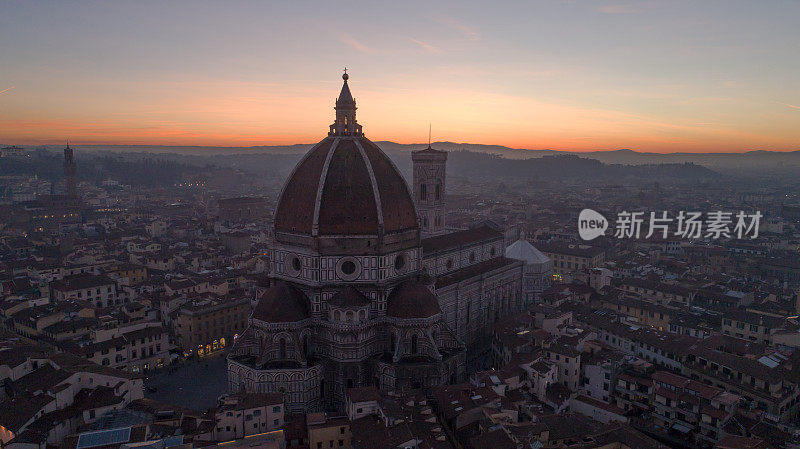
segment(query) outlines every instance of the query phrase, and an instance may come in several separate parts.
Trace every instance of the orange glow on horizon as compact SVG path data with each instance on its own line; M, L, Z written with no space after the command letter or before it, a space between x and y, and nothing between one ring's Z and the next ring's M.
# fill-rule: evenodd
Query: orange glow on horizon
M359 107L358 119L369 139L407 144L426 142L429 122L433 128L433 140L539 150L583 151L629 149L644 152L741 152L757 149L781 151L792 150L792 138L783 130L757 130L726 121L725 112L719 112L719 99L696 100L698 112L677 116L655 117L599 107L547 102L526 97L462 88L386 88L373 84L350 82ZM0 144L34 145L63 143L67 139L77 145L142 145L242 147L315 143L327 135L327 126L333 121L333 103L341 84L333 82L308 86L301 83L273 84L188 81L183 83L163 82L149 86L145 92L138 86L91 86L96 90L117 92L120 102L110 104L88 100L69 109L55 104L46 110L28 108L23 104L14 104L14 91L7 93L4 100L25 113L15 114L26 118L0 118ZM778 127L789 119L782 116L769 124ZM715 114L719 122L704 119L704 113ZM798 112L787 108L794 116Z

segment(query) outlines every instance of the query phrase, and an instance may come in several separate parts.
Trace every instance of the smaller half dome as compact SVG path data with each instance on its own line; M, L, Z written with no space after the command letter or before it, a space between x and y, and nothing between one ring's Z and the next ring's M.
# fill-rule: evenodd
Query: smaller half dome
M308 300L305 294L295 287L284 282L279 282L265 291L259 300L257 305L254 310L252 317L259 320L270 323L281 323L301 321L309 317Z
M408 280L396 286L389 295L387 299L387 315L398 318L408 319L421 318L428 318L442 313L436 297L427 286L416 281Z

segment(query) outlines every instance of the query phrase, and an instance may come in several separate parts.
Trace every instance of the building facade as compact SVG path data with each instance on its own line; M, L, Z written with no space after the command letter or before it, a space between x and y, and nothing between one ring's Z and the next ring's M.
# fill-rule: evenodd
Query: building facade
M176 313L175 322L175 328L181 347L185 353L196 352L201 356L210 354L228 347L245 329L247 325L247 317L250 311L250 303L249 298L243 297L236 299L204 299L189 302L180 307Z
M69 299L75 299L88 302L98 308L110 307L121 303L121 298L117 298L116 282L105 275L83 274L69 276L57 281L51 282L52 297L56 301L63 301Z

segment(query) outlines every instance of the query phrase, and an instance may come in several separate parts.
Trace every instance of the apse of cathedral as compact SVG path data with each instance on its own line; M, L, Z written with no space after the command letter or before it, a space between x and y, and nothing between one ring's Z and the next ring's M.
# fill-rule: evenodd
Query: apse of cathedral
M429 147L414 153L414 186L411 190L393 162L376 144L366 138L356 118L357 106L344 73L342 89L335 103L335 120L325 138L311 148L299 162L282 189L275 213L270 286L261 293L246 330L237 340L228 358L229 391L282 392L288 407L295 411L343 410L348 388L373 385L383 390L420 389L464 380L471 371L485 366L491 349L490 324L525 307L534 299L533 282L524 282L526 261L505 256L507 243L503 231L490 223L463 230L448 230L444 223L445 153Z

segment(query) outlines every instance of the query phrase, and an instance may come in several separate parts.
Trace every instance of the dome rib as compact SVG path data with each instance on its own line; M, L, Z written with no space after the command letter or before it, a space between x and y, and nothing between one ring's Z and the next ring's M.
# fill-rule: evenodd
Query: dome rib
M373 191L372 181L367 168L368 162L361 155L352 138L343 138L332 155L330 163L324 176L325 180L321 198L315 207L319 207L318 223L319 235L363 235L378 234L379 230L378 212Z
M371 162L367 156L365 151L359 140L355 140L355 143L365 163L372 185L372 191L377 209L377 213L379 224L382 228L384 225L384 221L382 204L380 194L379 195L378 183L375 176L374 169Z
M383 224L386 232L400 231L417 227L417 214L410 189L397 168L388 156L374 143L364 138L365 154L376 175L382 182L377 184L381 204L393 205L383 210Z
M319 216L322 194L326 179L331 158L340 140L338 137L334 139L333 143L327 153L324 165L323 166L318 185L317 194L314 205L314 212L312 226L312 235L317 236L319 233Z
M315 203L322 169L333 140L326 138L311 148L295 167L287 182L285 183L280 195L275 214L275 226L276 230L295 233L308 234L312 233L312 225L314 221L314 208L309 206ZM295 207L296 204L308 206Z

